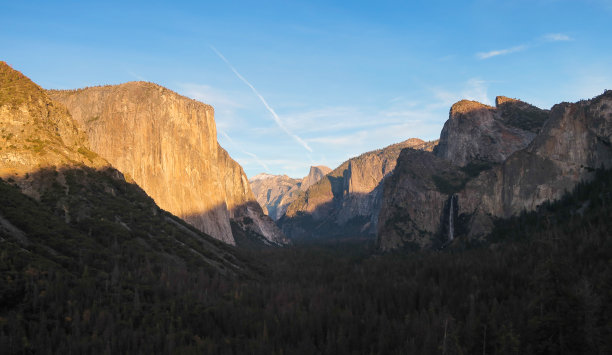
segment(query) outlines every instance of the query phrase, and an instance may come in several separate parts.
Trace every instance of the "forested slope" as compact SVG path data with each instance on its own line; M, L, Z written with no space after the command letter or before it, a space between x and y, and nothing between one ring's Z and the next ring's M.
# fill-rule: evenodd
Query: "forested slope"
M491 237L477 245L455 245L452 249L415 253L372 254L374 245L355 242L306 245L253 252L254 256L268 263L261 277L229 279L207 272L204 266L183 269L164 265L129 247L130 239L109 240L108 250L117 254L104 257L74 249L68 258L57 256L39 257L46 251L31 252L9 239L4 230L0 263L2 270L0 347L10 353L26 352L83 353L174 353L271 354L275 353L324 354L372 353L387 354L411 353L420 354L575 354L606 354L612 352L612 280L610 231L612 227L612 172L598 172L594 182L579 185L570 196L509 220L499 220ZM15 199L16 190L3 182L1 195ZM47 218L43 208L34 218Z

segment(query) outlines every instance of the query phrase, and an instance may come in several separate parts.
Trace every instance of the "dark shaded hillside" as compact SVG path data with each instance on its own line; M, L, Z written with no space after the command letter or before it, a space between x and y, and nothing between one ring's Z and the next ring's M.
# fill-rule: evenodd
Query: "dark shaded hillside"
M253 267L234 248L200 232L176 217L162 210L137 186L125 182L115 169L100 171L84 167L59 171L51 169L32 174L31 178L40 184L41 198L39 202L23 194L10 182L0 181L0 332L0 347L3 353L35 352L74 353L160 352L171 342L166 336L181 338L169 328L175 327L173 307L186 295L193 300L202 300L208 287L219 291L234 277L254 277Z
M62 253L58 257L45 248L28 247L2 228L0 346L5 352L108 353L331 354L369 353L384 354L606 354L612 352L612 269L609 264L612 257L612 172L599 172L592 183L580 184L572 195L507 221L498 221L493 235L481 245L458 245L440 252L372 254L375 245L351 241L252 252L253 256L268 263L262 279L231 279L219 277L197 261L184 267L167 261L153 251L135 247L136 239L117 230L109 230L105 237L82 228L66 224L45 207L21 195L7 183L2 183L2 217L9 219L11 209L32 211L33 220L51 221L31 230L24 224L12 223L24 231L31 242L50 240L45 244ZM145 232L160 230L160 223L154 228L140 225ZM62 246L59 234L72 244Z
M612 172L599 172L594 182L578 185L574 193L557 202L510 220L499 220L493 234L480 245L459 245L441 252L397 253L369 256L373 246L343 243L270 251L265 258L272 261L275 272L268 285L252 284L243 289L245 296L238 304L257 304L266 311L252 309L254 316L248 323L258 323L262 339L268 339L269 344L263 352L286 350L297 353L347 354L352 353L405 354L606 354L612 352L612 269L609 264L612 257Z
M206 298L206 289L223 290L233 278L258 277L255 264L235 249L198 230L161 208L138 186L89 149L89 142L63 105L50 99L46 92L21 73L0 62L0 217L0 353L136 353L173 352L173 344L185 344L183 326L177 323L175 308L184 296L192 301Z

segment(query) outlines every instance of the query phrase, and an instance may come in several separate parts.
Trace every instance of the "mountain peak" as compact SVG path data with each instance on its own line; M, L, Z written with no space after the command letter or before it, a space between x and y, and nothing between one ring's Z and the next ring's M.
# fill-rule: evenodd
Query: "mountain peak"
M310 171L317 170L328 170L328 172L332 170L328 167L323 165L318 165L316 166L312 166L310 167Z
M266 173L260 173L250 178L249 181L250 182L273 178L277 175L274 175Z
M496 96L496 109L498 113L497 119L510 126L535 133L537 133L548 118L548 110L544 110L518 99L510 98L503 96Z
M321 165L319 166L311 166L309 173L302 181L300 189L304 191L317 182L326 175L332 171L329 167Z
M61 104L52 100L42 88L20 72L14 69L5 62L0 62L0 124L3 134L0 140L0 164L3 175L15 175L32 172L32 167L73 166L77 165L98 166L106 166L106 162L88 149L88 142L86 136L80 131L65 107Z
M476 101L468 100L463 99L459 101L452 105L450 112L451 116L454 116L458 114L466 114L478 110L483 110L494 109L492 106L486 105Z
M13 106L18 106L25 103L35 102L41 104L40 100L47 100L44 90L20 72L14 69L4 61L0 61L0 105L4 105L9 104Z
M49 91L49 96L67 106L74 118L86 131L90 138L92 150L107 160L120 171L131 176L134 181L150 195L161 208L175 214L203 232L225 242L233 244L237 242L234 235L242 234L232 230L233 224L259 235L272 244L283 243L284 237L269 218L265 215L255 200L243 170L216 141L217 134L213 107L186 97L153 83L139 81L115 85L100 86L76 90Z
M506 103L509 103L522 102L521 100L504 96L497 96L495 100L495 104L497 108L498 107Z
M448 160L457 165L464 166L472 162L498 163L503 161L515 151L526 147L531 141L548 118L548 111L543 110L519 100L498 95L495 108L475 101L462 100L454 104L451 108L449 118L445 124L440 136L440 143L435 150L435 154Z
M156 83L145 81L132 81L114 85L101 85L91 86L75 89L51 89L46 91L53 97L65 97L76 94L85 95L92 95L102 99L111 96L115 96L126 95L140 102L148 100L154 100L160 97L165 97L175 101L180 101L201 107L212 112L215 112L212 106L197 100L184 96Z

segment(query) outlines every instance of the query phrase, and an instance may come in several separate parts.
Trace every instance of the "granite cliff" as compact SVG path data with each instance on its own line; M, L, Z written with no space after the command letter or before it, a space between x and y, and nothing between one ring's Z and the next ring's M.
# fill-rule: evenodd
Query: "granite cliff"
M467 177L466 173L446 160L438 157L430 152L407 149L403 149L399 156L395 170L384 183L383 196L378 225L378 242L381 249L386 250L401 248L416 250L423 248L439 247L441 238L449 234L442 231L449 214L449 194L461 186Z
M230 219L244 229L263 236L263 240L273 244L285 243L285 238L277 227L263 212L253 196L247 179L242 169L217 143L213 107L182 96L155 84L144 82L130 82L124 84L63 91L48 91L50 97L66 106L74 119L89 137L91 150L98 154L144 189L160 207L178 216L205 233L230 244L235 244Z
M300 189L304 191L306 190L319 181L326 175L332 171L332 169L326 166L311 166L308 175L302 179Z
M434 149L434 155L406 150L400 155L395 174L385 182L383 204L379 220L378 241L381 249L388 250L400 247L442 247L461 235L479 239L490 231L496 218L509 218L524 210L531 211L544 202L558 199L579 182L591 180L595 168L612 168L612 90L591 100L555 105L550 111L541 110L517 100L498 96L495 108L472 102L462 101L454 105L442 132L439 146Z
M496 98L496 107L492 107L473 101L463 100L456 103L451 107L449 118L445 124L440 135L440 142L434 150L436 155L450 161L455 165L462 166L475 162L498 163L503 161L511 154L517 150L525 148L533 139L548 116L548 112L518 100L500 96Z
M285 213L289 204L298 198L300 191L304 191L324 177L328 173L332 170L325 166L311 166L308 175L301 179L294 179L284 175L272 175L263 173L255 176L249 180L253 192L258 202L266 213L275 221L281 218Z
M432 150L436 142L426 142L415 138L381 149L363 154L345 162L311 186L289 205L285 214L278 222L283 232L291 238L299 239L304 238L349 237L365 236L370 237L375 236L382 195L382 183L384 179L395 167L400 151L405 148L410 147L421 150Z
M142 275L154 265L163 266L164 270L194 266L226 275L249 274L248 268L232 248L193 228L175 216L159 208L147 194L135 184L125 180L124 175L91 150L87 137L62 104L51 99L45 90L5 63L0 61L0 222L0 243L12 260L9 264L14 267L32 270L38 268L45 273L69 274L73 278L82 275L97 275L102 278L101 282L111 282L110 276L128 268L133 275ZM127 278L117 275L112 283ZM133 267L140 262L142 268Z
M467 183L464 189L457 194L459 215L465 215L469 236L479 236L483 234L479 227L489 216L505 218L515 215L524 210L531 211L544 202L558 199L566 192L572 190L578 182L591 180L596 168L612 169L612 90L592 99L573 103L562 103L552 107L549 118L533 141L524 149L517 151L502 163Z

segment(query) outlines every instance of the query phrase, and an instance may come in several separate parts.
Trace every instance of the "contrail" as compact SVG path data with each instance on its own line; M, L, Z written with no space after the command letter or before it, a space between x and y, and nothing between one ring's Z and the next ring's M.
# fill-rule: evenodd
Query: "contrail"
M266 172L270 171L268 167L264 162L260 160L258 156L253 153L249 152L245 150L230 137L225 131L221 130L221 134L233 145L238 148L241 152L250 156L260 165L264 168Z
M243 77L223 55L214 47L210 46L211 49L223 60L239 79L245 83L254 93L260 100L271 114L273 117L275 122L284 132L295 140L306 149L310 152L314 151L309 147L307 143L298 136L290 131L283 123L279 117L276 113L270 106L264 98L255 88L252 84Z

